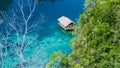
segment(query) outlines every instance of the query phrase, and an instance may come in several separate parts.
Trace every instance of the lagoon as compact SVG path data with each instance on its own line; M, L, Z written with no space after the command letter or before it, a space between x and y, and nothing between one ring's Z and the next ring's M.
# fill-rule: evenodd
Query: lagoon
M53 53L57 51L60 51L67 55L70 53L71 53L72 50L69 44L70 44L70 40L74 37L69 33L71 32L65 31L59 27L57 19L62 16L66 16L73 20L75 22L77 22L77 20L79 17L79 15L83 13L83 8L84 0L57 0L54 2L46 1L42 3L38 2L36 7L37 11L36 9L34 16L37 16L37 13L41 13L45 18L45 22L40 24L40 26L38 30L39 37L40 38L36 40L34 44L33 44L26 49L26 52L22 53L24 54L25 61L24 65L26 65L25 68L45 68L46 63L49 61L49 56ZM9 53L7 57L5 58L4 63L4 68L20 68L20 63L19 65L20 59L20 58L16 56L12 56L10 53L12 52L7 52ZM12 3L7 5L9 6L1 6L0 8L2 11L4 7L5 8L4 11L8 12L5 14L11 15L11 9L15 8L16 7L14 1L9 2L7 3ZM14 42L16 42L17 37L15 36L10 36L12 37L8 37ZM33 58L27 58L31 56L32 56L34 55L35 60L36 61L32 62ZM27 35L27 38L30 39L34 36L31 34L32 35ZM30 62L31 62L31 64L31 67L26 66L29 64L26 62ZM0 0L1 1L0 3L2 3L2 0ZM5 27L3 24L2 27ZM33 18L33 20L31 22L35 20ZM2 64L1 60L0 63L1 64ZM6 5L5 3L4 5ZM27 11L27 9L25 10ZM25 13L27 14L27 12Z

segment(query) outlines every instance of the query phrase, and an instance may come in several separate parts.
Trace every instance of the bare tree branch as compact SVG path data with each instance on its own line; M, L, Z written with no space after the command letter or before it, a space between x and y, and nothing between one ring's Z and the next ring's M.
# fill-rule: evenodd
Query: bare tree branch
M6 67L5 66L4 63L6 60L5 56L6 57L8 56L12 53L10 52L15 53L13 54L17 56L16 57L20 59L20 61L18 65L19 66L22 68L26 68L25 67L24 63L27 61L36 62L42 55L38 56L38 55L40 53L36 52L36 50L34 53L34 50L31 56L30 54L30 56L26 58L25 54L28 50L28 49L31 45L35 45L37 50L40 50L40 48L36 46L40 45L41 44L36 44L36 40L38 40L38 36L39 37L37 33L38 33L37 31L35 34L34 30L35 31L36 28L40 27L40 23L43 23L44 22L44 18L46 17L42 16L44 15L38 14L37 19L32 22L31 21L33 17L36 10L36 1L30 0L15 0L15 4L16 3L18 7L17 7L14 9L10 9L11 11L11 15L6 15L5 20L7 21L3 24L5 24L3 31L1 29L0 34L0 59L2 63L0 66L2 68ZM28 66L26 67L31 67L31 63L29 62L28 62ZM33 37L31 38L29 38L30 34ZM5 51L4 53L3 51L3 46ZM33 31L34 33L34 34L31 34ZM27 58L30 58L30 57L33 59L29 59ZM10 47L10 49L6 48L9 47ZM27 12L27 13L26 15L26 10ZM27 59L28 59L29 60L25 60ZM25 9L29 9L27 10ZM37 55L36 53L38 53ZM14 64L13 66L15 66ZM3 55L4 54L6 55Z

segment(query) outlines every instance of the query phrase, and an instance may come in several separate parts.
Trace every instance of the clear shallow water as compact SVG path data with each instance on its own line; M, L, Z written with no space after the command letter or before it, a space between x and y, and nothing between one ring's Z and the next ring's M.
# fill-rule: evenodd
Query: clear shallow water
M39 33L39 37L40 35L39 39L36 40L35 43L34 43L26 49L26 52L24 52L24 57L26 61L26 62L30 62L32 61L31 65L32 63L33 65L29 68L45 68L45 64L49 61L49 57L53 52L61 50L59 51L61 51L67 55L72 51L69 45L70 41L72 38L72 37L69 33L69 32L63 30L59 27L57 19L61 16L63 16L63 15L68 17L74 21L76 22L79 16L83 11L83 6L84 0L62 0L58 1L54 2L56 3L46 2L42 4L37 3L39 4L37 4L37 9L39 12L40 13L46 17L46 22L42 23L41 22L41 26L39 30L38 29ZM9 54L5 60L5 68L12 68L16 66L19 66L20 58L13 56L15 57L11 57L11 53L10 56ZM15 36L11 36L10 38L15 42L16 38ZM33 37L32 33L31 35L28 35L27 38L29 39ZM37 58L34 61L30 58L31 56ZM13 2L13 7L15 6ZM37 16L37 13L34 15ZM10 14L10 13L11 12L7 13ZM9 9L8 11L10 11Z

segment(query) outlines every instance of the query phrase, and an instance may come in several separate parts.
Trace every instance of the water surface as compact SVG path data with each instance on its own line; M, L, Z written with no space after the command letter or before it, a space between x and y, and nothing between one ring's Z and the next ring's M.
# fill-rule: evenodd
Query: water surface
M56 51L61 51L65 54L68 55L72 50L69 45L71 38L72 40L72 35L71 37L70 32L65 31L59 27L57 19L62 16L66 16L73 20L75 23L79 17L79 16L83 11L83 6L84 0L58 0L58 1L56 0L55 2L51 2L47 1L48 2L40 3L38 1L37 5L36 9L38 9L34 12L36 12L34 16L37 16L37 13L40 13L45 16L45 22L40 24L41 25L38 30L37 28L40 38L35 41L35 43L28 47L26 52L24 53L24 57L26 61L27 62L31 62L32 59L28 58L28 57L33 55L36 59L35 58L35 62L30 63L34 65L31 66L31 68L45 68L45 64L49 61L49 56ZM4 65L5 63L5 68L11 68L16 67L14 68L19 68L19 64L18 64L20 60L19 58L14 56L15 57L11 57L11 55L8 55L6 59L5 60ZM6 14L10 15L9 14L11 15L11 7L12 9L16 7L14 3L15 2L11 3L12 4L6 7L4 7L5 8L4 10L9 13ZM15 36L11 36L10 39L12 39L15 43L15 40L18 38ZM33 35L28 35L27 38L29 39L33 37ZM3 9L3 6L4 5L0 6L0 10L1 8L2 7ZM34 20L35 19L31 20L31 22L34 21ZM27 15L27 12L26 13ZM38 56L40 57L37 57ZM27 66L27 63L26 64Z

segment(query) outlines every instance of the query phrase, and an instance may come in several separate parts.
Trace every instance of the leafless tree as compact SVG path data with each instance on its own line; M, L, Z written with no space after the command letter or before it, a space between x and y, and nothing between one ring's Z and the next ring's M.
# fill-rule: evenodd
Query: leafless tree
M23 64L27 61L30 61L26 63L28 68L29 67L30 67L33 62L37 61L37 59L40 59L40 56L35 54L36 53L40 54L38 53L40 52L34 52L30 54L33 54L27 57L26 58L24 53L27 52L28 48L30 48L30 46L35 46L40 44L35 41L37 40L39 36L37 30L38 28L39 30L40 24L41 23L43 23L45 19L45 17L41 14L37 14L37 17L35 18L36 15L35 14L37 10L36 9L36 1L30 0L14 0L14 1L16 5L15 7L10 9L10 14L6 15L5 20L2 24L6 24L3 26L4 25L0 25L1 28L2 26L2 29L0 29L0 66L1 66L0 68L5 68L5 63L9 63L11 61L6 61L8 55L12 55L17 56L18 59L20 59L20 64L16 65L17 66L12 65L10 66L14 66L10 68L16 67L15 68L21 67L19 68L25 68L25 64ZM37 47L35 49L39 50L41 48Z

